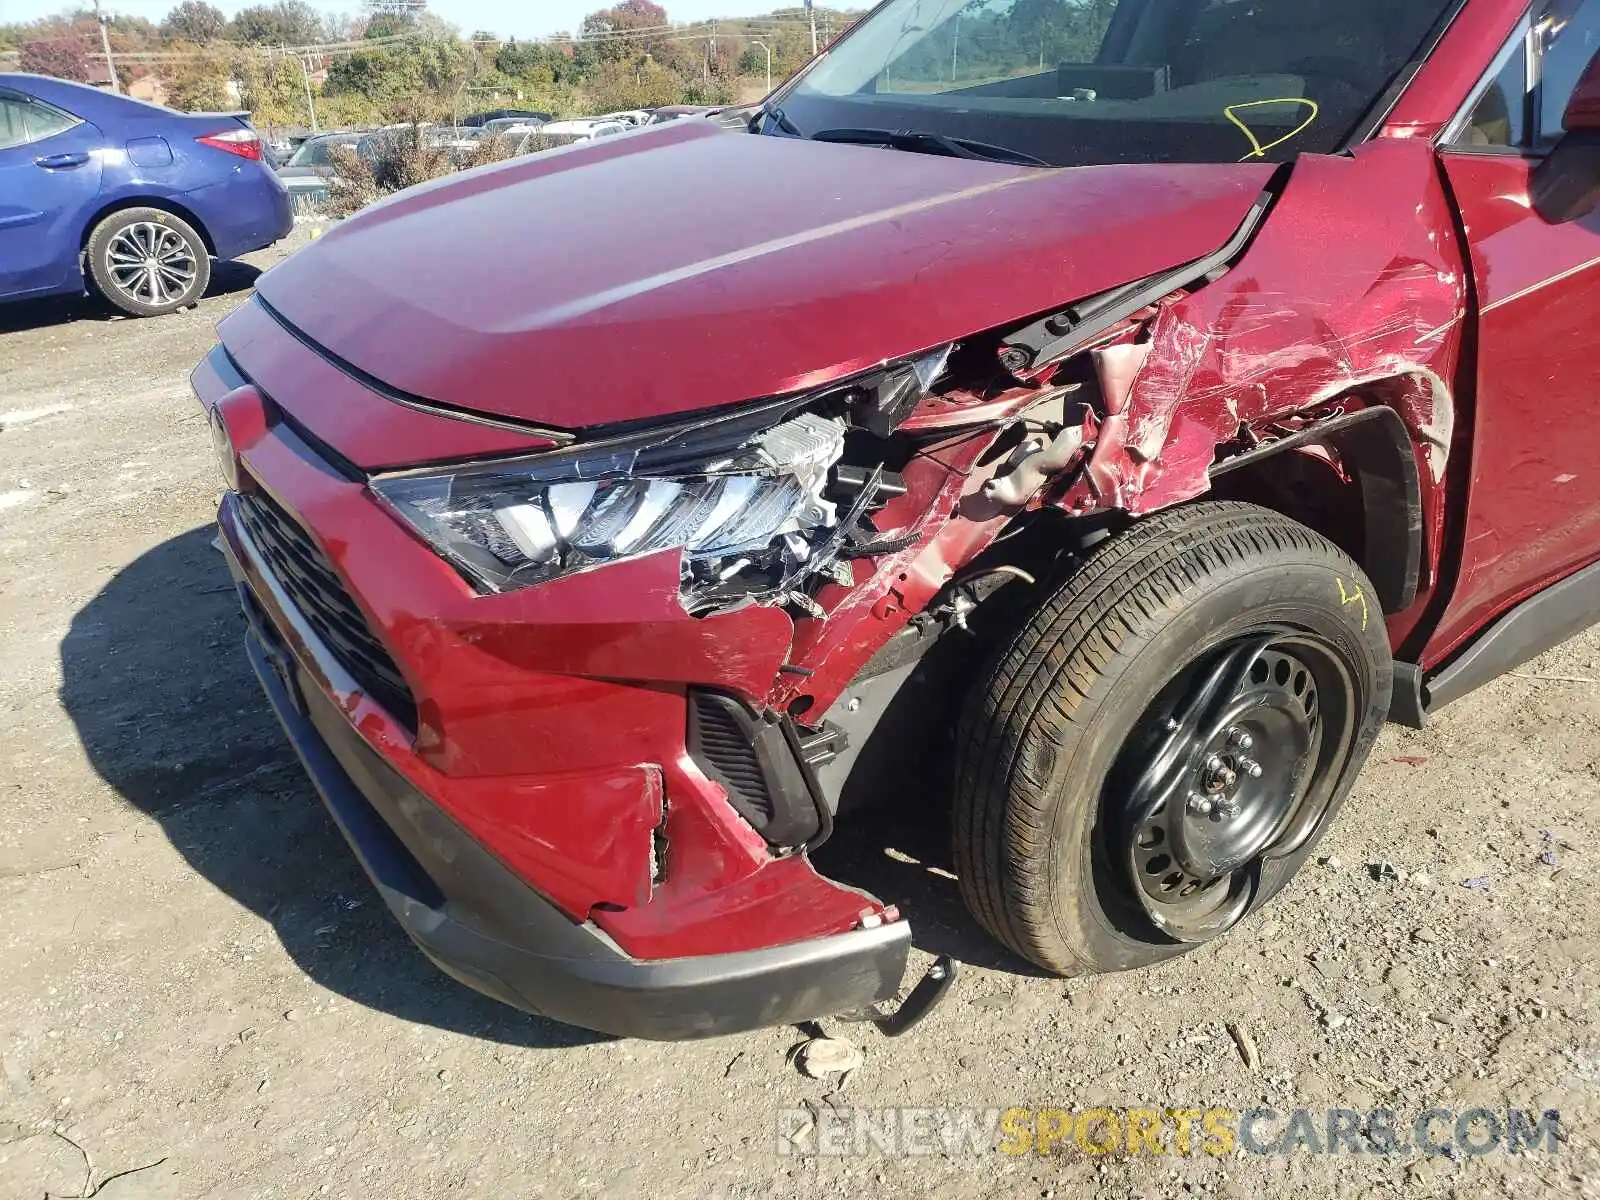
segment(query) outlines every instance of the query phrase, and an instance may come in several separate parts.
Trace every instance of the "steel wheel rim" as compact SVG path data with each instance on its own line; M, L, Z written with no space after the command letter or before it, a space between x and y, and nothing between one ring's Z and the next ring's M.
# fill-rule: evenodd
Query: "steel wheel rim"
M153 222L137 222L120 229L107 245L107 265L112 284L124 296L139 303L156 306L171 303L185 296L197 278L199 265L186 240L172 228Z
M1265 866L1306 844L1335 797L1339 775L1353 738L1356 697L1352 673L1329 643L1307 632L1274 628L1231 640L1185 669L1143 714L1120 753L1107 796L1109 851L1127 893L1157 930L1179 942L1201 942L1224 933L1248 912Z

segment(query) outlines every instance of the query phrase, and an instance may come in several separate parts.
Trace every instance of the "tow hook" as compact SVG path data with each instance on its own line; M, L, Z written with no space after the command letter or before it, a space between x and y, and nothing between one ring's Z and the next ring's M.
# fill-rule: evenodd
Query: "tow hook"
M855 1018L872 1022L885 1037L897 1037L907 1032L919 1023L945 998L957 978L958 965L950 956L940 956L895 1010L888 1011L878 1005L868 1009Z

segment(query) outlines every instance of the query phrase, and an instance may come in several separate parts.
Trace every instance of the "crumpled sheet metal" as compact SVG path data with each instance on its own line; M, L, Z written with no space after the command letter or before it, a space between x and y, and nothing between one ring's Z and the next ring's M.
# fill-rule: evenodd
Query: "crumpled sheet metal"
M1107 416L1087 467L1057 503L1076 513L1116 507L1143 514L1205 493L1217 448L1248 426L1259 435L1279 420L1353 394L1395 408L1411 433L1425 477L1438 484L1447 464L1455 416L1451 390L1468 300L1464 258L1430 148L1418 142L1379 142L1364 147L1352 158L1308 156L1299 160L1281 197L1243 258L1220 280L1164 304L1148 322L1141 343L1102 350L1099 366ZM1365 223L1352 238L1352 213Z
M952 518L963 498L979 494L999 463L979 464L1002 430L1000 426L956 435L947 442L926 448L905 467L906 494L893 500L876 518L888 536L915 533L917 539L904 549L874 560L854 559L857 582L852 589L829 582L817 594L828 615L825 620L798 622L789 661L811 671L807 677L781 673L765 700L771 707L784 708L801 695L814 697L824 710L877 650L1004 529L1013 514L999 511L985 519Z

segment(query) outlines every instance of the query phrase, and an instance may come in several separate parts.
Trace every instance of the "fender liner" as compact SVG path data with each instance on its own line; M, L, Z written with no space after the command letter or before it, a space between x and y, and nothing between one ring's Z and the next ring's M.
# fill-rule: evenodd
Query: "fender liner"
M1336 449L1360 496L1363 512L1364 536L1363 568L1373 584L1385 613L1397 613L1411 606L1416 599L1424 550L1423 513L1418 467L1409 432L1395 410L1379 405L1336 416L1216 464L1209 471L1212 478L1256 464L1274 455L1307 445L1326 444Z

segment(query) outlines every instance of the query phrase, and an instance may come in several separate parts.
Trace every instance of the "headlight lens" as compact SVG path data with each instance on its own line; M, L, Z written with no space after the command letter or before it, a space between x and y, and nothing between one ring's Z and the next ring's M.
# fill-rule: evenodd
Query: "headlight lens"
M373 480L373 490L442 554L485 590L504 592L597 566L674 548L683 549L682 590L690 611L781 584L810 557L813 542L838 524L836 506L822 496L830 469L843 452L844 423L806 412L756 435L727 453L697 462L648 467L647 456L628 449L504 461L443 472L415 473Z

